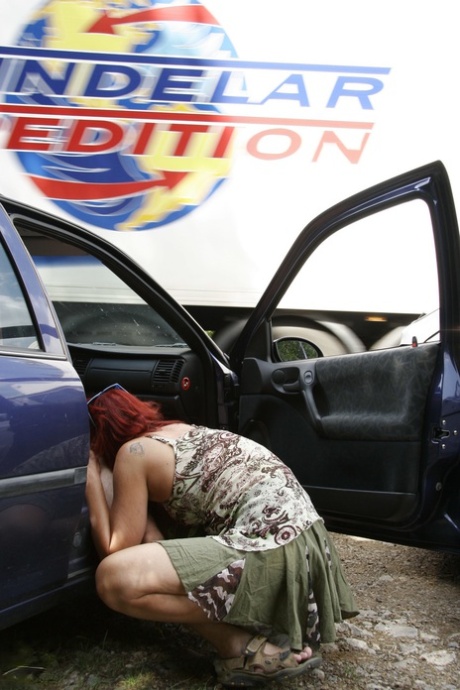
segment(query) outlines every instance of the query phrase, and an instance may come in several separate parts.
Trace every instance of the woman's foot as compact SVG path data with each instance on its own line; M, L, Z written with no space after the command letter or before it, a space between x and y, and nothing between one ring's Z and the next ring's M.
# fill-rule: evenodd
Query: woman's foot
M221 658L215 662L218 681L228 687L249 687L264 684L269 681L294 677L320 665L321 661L320 656L313 655L312 649L307 646L300 652L292 652L289 648L283 649L272 644L263 635L257 635L248 640L242 654L229 658Z
M293 652L294 658L296 659L298 663L301 663L309 659L313 656L313 651L309 646L305 646L300 652Z

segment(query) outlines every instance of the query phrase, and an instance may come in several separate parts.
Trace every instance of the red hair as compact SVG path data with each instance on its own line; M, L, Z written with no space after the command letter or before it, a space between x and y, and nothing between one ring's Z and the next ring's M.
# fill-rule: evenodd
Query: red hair
M97 456L102 457L108 466L113 469L116 455L121 446L131 439L153 432L157 429L173 422L165 420L159 403L142 401L125 390L113 388L108 390L89 403L89 412L92 423L91 428L91 447Z

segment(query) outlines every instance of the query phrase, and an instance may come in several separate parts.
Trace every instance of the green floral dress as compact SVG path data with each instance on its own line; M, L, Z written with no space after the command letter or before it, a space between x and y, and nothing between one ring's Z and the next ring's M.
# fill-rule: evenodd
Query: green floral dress
M266 448L246 438L227 431L195 426L179 439L171 439L154 434L150 437L170 445L175 452L176 466L172 496L163 507L174 521L189 528L200 527L206 536L163 540L163 544L190 598L205 611L210 620L224 620L270 636L287 635L294 649L300 649L305 643L314 644L335 639L335 622L356 613L353 597L343 575L337 554L326 530L308 495L288 467Z

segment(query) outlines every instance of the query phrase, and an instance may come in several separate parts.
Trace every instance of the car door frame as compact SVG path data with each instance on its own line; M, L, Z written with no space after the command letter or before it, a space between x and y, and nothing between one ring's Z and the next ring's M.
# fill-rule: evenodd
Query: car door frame
M316 411L308 405L308 388L301 383L296 397L294 388L280 393L272 379L280 365L274 357L271 325L278 303L305 262L323 241L349 224L383 210L418 198L426 202L431 217L439 280L441 346L428 403L429 434L422 439L425 455L421 482L418 488L418 507L409 521L397 524L378 519L372 524L365 524L359 517L335 514L332 502L338 498L333 491L323 513L330 528L361 535L439 548L459 549L460 498L457 493L447 490L453 477L458 487L459 461L459 399L455 392L459 384L460 340L460 240L454 201L447 172L439 160L374 186L341 202L320 215L306 226L290 250L246 324L230 354L231 365L240 377L242 403L247 391L281 397L291 407L293 415L297 414L299 403L310 420ZM315 376L315 360L307 361L299 366L303 376ZM306 439L291 429L290 443L301 443ZM241 414L240 427L248 424L248 419ZM307 487L314 498L314 487Z

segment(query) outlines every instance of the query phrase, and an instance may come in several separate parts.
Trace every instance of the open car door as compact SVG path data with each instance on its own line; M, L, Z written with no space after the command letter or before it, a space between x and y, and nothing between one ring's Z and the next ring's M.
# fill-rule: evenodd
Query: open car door
M448 550L460 550L460 473L459 466L460 380L458 368L460 353L460 243L454 204L447 173L439 161L376 186L342 202L317 218L304 229L279 269L232 350L232 368L240 374L239 431L267 446L291 467L308 492L330 529L374 538ZM390 330L382 341L364 345L357 335L355 352L324 357L319 344L309 340L306 310L319 314L326 300L335 305L337 318L325 328L332 337L340 325L340 312L361 313L363 321L384 321L392 311L407 315L407 327Z

